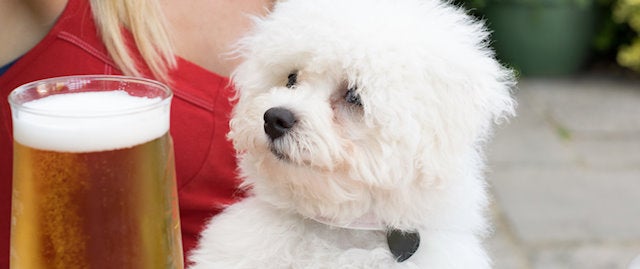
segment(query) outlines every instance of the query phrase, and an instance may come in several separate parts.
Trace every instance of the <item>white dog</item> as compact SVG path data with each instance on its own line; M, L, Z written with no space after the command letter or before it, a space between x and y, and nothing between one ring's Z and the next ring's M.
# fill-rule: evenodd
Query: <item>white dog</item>
M514 104L509 92L514 85L512 73L497 62L487 44L488 33L484 27L458 8L439 0L290 0L277 4L269 16L256 20L255 30L242 40L239 51L246 60L234 73L233 80L238 90L238 102L232 115L230 136L239 155L241 175L251 195L212 219L203 233L198 248L189 256L193 269L273 268L489 268L490 260L482 246L482 236L489 230L484 214L488 201L482 174L484 159L482 149L495 121L513 114Z

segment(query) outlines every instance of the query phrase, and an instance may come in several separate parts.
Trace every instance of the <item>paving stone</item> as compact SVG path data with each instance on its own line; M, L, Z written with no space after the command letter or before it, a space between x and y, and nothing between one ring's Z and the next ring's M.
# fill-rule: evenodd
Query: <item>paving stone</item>
M533 104L538 111L545 114L557 124L566 128L572 132L601 133L616 133L623 132L640 134L640 87L637 83L633 83L605 80L581 79L583 80L563 80L559 81L549 80L532 80L525 82L521 85L531 96L529 101Z
M526 250L522 246L513 235L508 225L504 219L495 203L493 205L491 215L495 230L486 242L488 251L492 258L493 262L493 269L503 269L526 268L530 268Z
M533 268L538 269L627 269L640 269L635 265L631 266L632 260L640 254L640 244L621 244L599 243L588 243L575 246L552 246L543 248L533 252L532 256L533 264Z
M563 268L628 268L633 258L640 255L640 84L584 77L576 79L527 79L522 81L516 96L519 103L518 116L508 124L497 128L495 138L487 147L489 167L487 177L495 198L494 219L496 232L487 243L496 263L494 268L542 268L546 269ZM640 256L636 266L629 269L640 269Z
M640 168L640 134L632 137L617 137L585 138L577 136L570 141L566 143L572 156L574 156L577 166L596 169L629 169ZM638 177L640 181L640 175Z
M519 103L517 109L517 116L507 123L497 126L494 137L487 147L487 155L492 164L527 164L550 165L566 164L572 162L574 158L568 147L562 140L562 138L554 128L546 120L543 115L536 111L528 96L528 92L520 91L517 96Z
M521 166L506 168L494 173L490 178L498 202L517 237L527 243L536 243L552 241L570 242L582 240L640 240L640 170L616 171L598 171L569 168L546 168Z

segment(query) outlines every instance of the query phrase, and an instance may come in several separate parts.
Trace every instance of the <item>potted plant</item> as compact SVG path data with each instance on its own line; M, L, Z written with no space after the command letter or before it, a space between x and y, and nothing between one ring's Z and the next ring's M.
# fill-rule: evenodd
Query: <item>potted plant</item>
M492 38L492 44L501 60L519 71L521 75L530 76L553 76L573 74L581 69L588 61L591 53L596 24L595 0L463 0L467 6L472 8L487 21L488 27L493 31Z

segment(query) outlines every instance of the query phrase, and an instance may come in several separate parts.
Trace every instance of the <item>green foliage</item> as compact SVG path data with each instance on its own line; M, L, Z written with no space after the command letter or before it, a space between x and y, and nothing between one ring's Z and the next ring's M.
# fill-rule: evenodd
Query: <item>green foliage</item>
M594 0L452 0L456 3L463 5L468 8L473 9L481 9L488 5L490 5L493 3L519 3L524 4L535 7L536 6L552 5L563 4L574 4L579 7L588 7L593 4Z
M635 33L633 39L627 44L620 45L616 58L619 64L629 68L638 72L640 72L640 0L617 0L613 6L612 15L613 13L613 20L618 23L625 24Z

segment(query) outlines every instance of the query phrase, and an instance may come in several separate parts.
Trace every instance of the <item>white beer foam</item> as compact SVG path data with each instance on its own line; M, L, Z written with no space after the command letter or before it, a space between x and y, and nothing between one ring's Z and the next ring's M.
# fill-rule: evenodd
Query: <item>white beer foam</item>
M169 100L163 100L159 98L134 97L123 91L109 91L107 92L85 92L53 95L29 102L23 104L24 109L13 109L13 117L14 138L18 143L37 149L67 152L83 152L112 150L130 147L150 141L163 135L169 130Z

